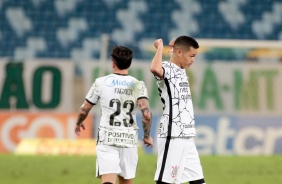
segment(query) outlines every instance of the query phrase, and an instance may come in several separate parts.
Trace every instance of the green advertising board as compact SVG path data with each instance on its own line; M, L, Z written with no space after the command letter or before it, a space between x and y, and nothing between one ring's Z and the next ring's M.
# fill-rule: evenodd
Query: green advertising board
M282 87L282 65L276 64L240 63L217 62L213 63L196 63L186 70L189 80L195 111L198 114L219 114L223 113L234 114L252 114L279 115L282 111L282 93L279 92ZM155 78L150 72L150 63L144 61L136 62L131 65L129 73L138 79L144 81L148 89L151 107L154 111L161 112L162 106L160 100ZM111 73L110 63L108 63L109 67L99 65L99 63L83 63L84 73L85 89L88 90L96 78L107 74Z

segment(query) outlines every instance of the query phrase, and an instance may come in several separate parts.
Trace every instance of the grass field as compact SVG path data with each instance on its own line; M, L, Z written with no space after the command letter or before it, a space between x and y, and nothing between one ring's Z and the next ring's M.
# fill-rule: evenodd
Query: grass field
M3 184L100 184L99 180L95 178L95 157L87 156L26 156L0 155L0 183ZM205 177L207 184L249 184L282 183L282 156L276 155L278 156L258 156L254 157L224 156L201 156L201 161L203 166ZM139 163L136 177L133 183L136 184L149 184L154 183L153 178L155 170L156 160L156 156L154 155L141 154L139 158Z

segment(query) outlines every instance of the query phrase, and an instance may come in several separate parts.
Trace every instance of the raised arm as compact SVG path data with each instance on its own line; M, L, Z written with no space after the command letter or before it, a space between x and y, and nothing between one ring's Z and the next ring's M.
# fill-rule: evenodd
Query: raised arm
M163 78L164 71L162 67L162 57L163 47L163 43L162 39L157 39L156 41L155 39L154 45L157 50L153 59L151 63L151 67L150 70L154 75L161 79Z
M144 144L150 147L154 146L153 145L153 140L151 136L150 137L150 132L152 121L152 115L149 108L149 102L147 98L139 98L137 102L138 106L140 109L142 113L142 122L144 134L143 139Z
M84 126L83 122L87 117L89 112L93 106L92 104L85 100L83 104L80 108L80 110L76 124L75 131L75 133L79 136L81 131L80 128L83 128L85 131L85 124Z

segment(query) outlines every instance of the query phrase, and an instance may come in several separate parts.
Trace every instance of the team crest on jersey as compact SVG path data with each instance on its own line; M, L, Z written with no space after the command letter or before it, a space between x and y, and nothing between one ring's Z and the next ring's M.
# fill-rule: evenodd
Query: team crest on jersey
M174 178L178 175L177 174L179 168L176 164L176 166L172 166L172 168L171 177Z

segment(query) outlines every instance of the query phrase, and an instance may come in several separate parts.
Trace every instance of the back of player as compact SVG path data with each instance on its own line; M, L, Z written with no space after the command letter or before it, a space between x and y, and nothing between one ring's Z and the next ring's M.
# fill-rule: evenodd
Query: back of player
M138 127L136 121L136 108L139 107L142 113L142 124L144 132L143 141L145 145L152 147L153 145L153 141L150 135L149 135L152 121L147 94L147 90L143 82L138 80L133 77L128 75L128 70L131 64L133 55L131 50L122 46L118 46L113 49L111 54L113 74L102 77L96 79L88 93L82 106L81 107L75 129L76 134L80 135L81 129L79 128L85 129L83 122L93 106L100 102L102 111L99 127L96 150L97 159L96 162L96 176L101 178L101 184L115 184L117 174L119 180L119 184L131 184L132 180L135 176L138 160L138 152L137 148L138 138Z
M138 127L136 122L136 118L137 100L141 98L147 98L147 91L145 86L143 82L138 80L131 76L127 75L115 74L115 73L96 79L96 80L87 95L86 100L94 105L100 100L102 110L102 114L99 127L99 131L98 144L109 145L123 147L136 147L138 140L138 134L137 136Z

